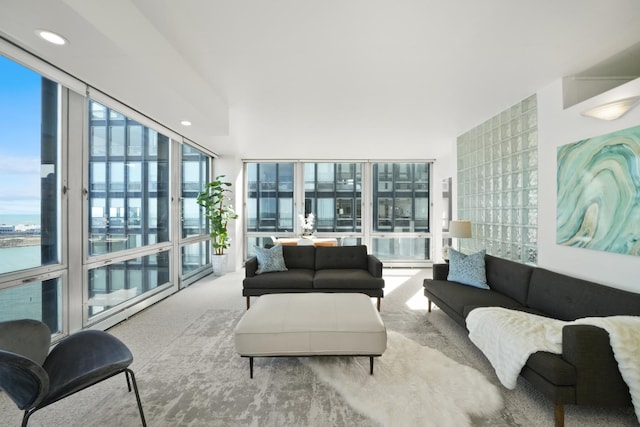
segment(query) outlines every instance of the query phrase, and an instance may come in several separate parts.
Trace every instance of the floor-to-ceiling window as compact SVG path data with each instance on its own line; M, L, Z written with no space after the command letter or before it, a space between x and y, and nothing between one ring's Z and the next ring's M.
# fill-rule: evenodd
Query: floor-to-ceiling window
M430 200L430 180L429 163L402 163L381 162L372 164L373 206L372 252L382 259L407 262L430 259L430 212L429 208Z
M180 204L181 226L181 273L183 283L190 283L204 273L205 266L210 262L211 245L208 235L207 220L203 211L196 202L198 194L204 187L210 176L210 169L211 157L199 150L183 144L181 151L181 193Z
M61 103L61 89L59 85L35 72L0 55L0 126L2 130L0 138L0 321L26 317L44 321L54 333L62 330L63 293L65 273L62 254L61 223L62 219L60 145Z
M272 242L272 235L294 235L294 163L288 162L278 163L274 162L246 163L246 179L247 185L245 218L246 216L246 238L248 254L253 254L254 246Z
M304 182L305 216L313 212L317 223L315 229L319 232L340 232L347 234L361 231L362 227L361 207L362 203L362 163L304 163Z
M169 241L169 138L125 116L94 101L90 101L89 148L89 241L90 255L99 255Z
M245 167L247 185L246 218L247 256L253 255L253 246L271 243L271 237L292 237L301 234L302 220L313 214L315 222L314 229L316 236L335 237L340 245L367 244L371 251L389 264L410 265L421 265L430 260L430 162L322 162L302 161L286 163L246 162ZM281 181L278 172L285 167L287 180Z
M195 144L134 110L0 39L0 126L2 133L0 137L0 321L21 318L31 318L44 321L57 339L70 332L90 326L105 328L124 319L154 302L169 295L207 272L209 245L206 223L195 201L198 192L211 175L213 153L193 148Z
M170 238L169 229L170 206L169 199L169 164L170 138L126 116L93 100L89 100L89 146L88 241L89 255L87 315L89 319L117 305L170 282L168 249L156 254L132 257L118 261L103 260L104 256L111 258L114 253L168 242Z

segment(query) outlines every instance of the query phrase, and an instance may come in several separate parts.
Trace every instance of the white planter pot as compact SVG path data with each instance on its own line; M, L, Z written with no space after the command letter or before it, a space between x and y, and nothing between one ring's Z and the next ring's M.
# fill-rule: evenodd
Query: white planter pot
M216 276L222 276L226 272L227 266L227 254L222 255L218 255L212 254L211 257L211 262L213 270L213 274Z

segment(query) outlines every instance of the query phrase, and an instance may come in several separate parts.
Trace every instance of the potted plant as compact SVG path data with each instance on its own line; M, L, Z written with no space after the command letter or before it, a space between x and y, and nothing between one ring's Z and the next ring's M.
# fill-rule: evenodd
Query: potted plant
M209 225L209 229L213 251L211 259L214 275L219 276L223 274L226 261L225 249L229 248L230 244L230 240L227 228L229 221L238 218L231 204L226 203L232 199L228 196L231 192L230 188L232 184L223 180L226 175L219 175L212 181L206 183L203 189L198 195L196 201L204 210Z
M304 237L308 237L313 235L313 231L314 223L315 218L313 213L309 213L307 217L306 218L301 214L299 215L299 219L301 224L302 232L301 236Z

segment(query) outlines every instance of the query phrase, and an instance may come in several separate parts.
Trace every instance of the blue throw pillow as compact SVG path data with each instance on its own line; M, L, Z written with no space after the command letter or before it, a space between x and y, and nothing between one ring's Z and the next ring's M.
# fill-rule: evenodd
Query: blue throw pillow
M490 289L487 283L485 267L485 258L486 250L482 250L474 254L466 255L458 251L451 249L450 252L448 280L483 289Z
M269 272L288 271L284 259L282 249L282 245L277 244L270 248L264 248L256 246L255 249L256 256L258 263L258 268L255 274L260 274Z

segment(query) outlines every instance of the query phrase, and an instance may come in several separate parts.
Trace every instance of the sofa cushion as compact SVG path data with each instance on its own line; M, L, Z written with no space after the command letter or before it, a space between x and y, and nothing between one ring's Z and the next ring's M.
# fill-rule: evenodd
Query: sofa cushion
M547 315L539 311L532 309L528 307L522 306L514 300L510 300L515 303L513 306L500 305L500 307L507 308L524 312L544 317L550 317ZM471 310L481 307L487 307L487 305L468 305L464 307L463 314L465 318L469 314ZM511 302L508 303L511 304Z
M483 289L489 289L486 278L485 267L485 257L486 251L482 250L473 254L467 255L455 250L451 249L450 254L449 271L447 280Z
M311 289L313 286L314 271L305 269L288 269L288 271L267 273L245 278L243 281L243 287L250 289L281 289L290 288Z
M286 271L287 269L282 251L282 245L276 245L270 248L264 248L257 246L254 249L258 263L258 267L255 274L259 274L273 272Z
M367 270L368 266L367 253L367 247L363 245L357 246L331 247L316 247L316 253L315 266L316 270L335 269L358 269Z
M572 277L537 267L532 273L527 301L527 306L546 313L550 316L562 320L573 320L583 317L621 315L629 315L640 316L640 294L609 287L592 282Z
M514 299L523 305L526 305L530 279L534 267L517 262L488 255L485 255L485 265L487 281L489 287Z
M311 246L291 246L287 245L283 247L283 254L287 268L290 269L302 269L315 270L315 247Z
M566 385L568 386L576 384L576 371L575 367L563 359L557 354L541 351L530 355L525 365L554 385Z
M425 293L430 293L439 299L445 302L457 313L462 316L466 315L465 310L466 306L481 307L489 307L494 306L517 309L522 306L516 301L495 291L482 289L460 284L455 282L436 280L424 280Z
M317 270L312 284L315 289L351 289L355 290L362 289L380 289L384 287L384 280L381 278L374 278L367 270L357 269L325 269L325 270Z

